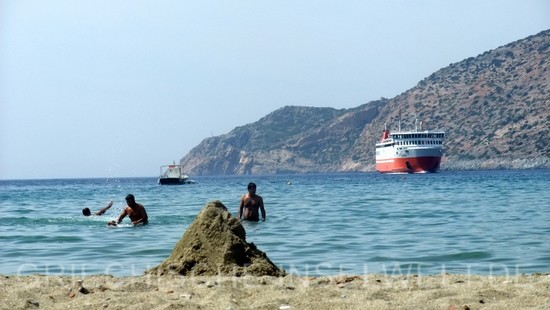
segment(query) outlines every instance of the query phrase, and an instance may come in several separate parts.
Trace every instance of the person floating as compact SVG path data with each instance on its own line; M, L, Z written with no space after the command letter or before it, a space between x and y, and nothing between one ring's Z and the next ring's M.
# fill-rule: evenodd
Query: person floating
M108 209L112 207L113 203L113 201L110 201L107 205L107 206L94 213L94 215L99 216L104 214ZM92 215L90 209L86 207L87 208L82 209L82 212L84 216L88 216Z
M116 221L109 221L107 224L110 226L115 226L121 223L124 218L128 215L133 225L144 225L148 224L148 216L146 211L143 205L136 202L135 198L132 194L128 194L125 198L127 205L125 209L121 213Z
M244 220L255 221L259 221L259 210L261 211L262 221L265 221L266 217L266 213L262 197L256 194L256 183L249 183L247 188L249 193L242 195L239 208L239 219L240 221L244 214Z

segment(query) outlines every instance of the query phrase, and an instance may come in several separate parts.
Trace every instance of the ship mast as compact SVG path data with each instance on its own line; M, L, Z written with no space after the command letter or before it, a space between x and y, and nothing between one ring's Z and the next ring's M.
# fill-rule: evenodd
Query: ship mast
M399 114L398 121L398 132L401 132L401 112L399 109L399 113L398 116Z

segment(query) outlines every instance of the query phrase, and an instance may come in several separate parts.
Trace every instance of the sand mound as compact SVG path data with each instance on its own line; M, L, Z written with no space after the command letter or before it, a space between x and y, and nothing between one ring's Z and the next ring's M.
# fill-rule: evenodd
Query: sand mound
M178 274L191 276L206 275L241 276L247 275L260 276L284 276L285 272L273 264L264 252L260 251L253 243L247 243L245 239L246 232L238 219L231 216L226 207L219 201L214 201L207 204L194 220L176 245L170 256L158 266L147 270L145 274L154 274L161 275Z

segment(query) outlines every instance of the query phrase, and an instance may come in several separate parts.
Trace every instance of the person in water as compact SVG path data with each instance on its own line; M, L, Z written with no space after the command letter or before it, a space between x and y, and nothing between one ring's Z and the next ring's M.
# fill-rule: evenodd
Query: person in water
M259 211L261 211L262 221L265 221L266 217L266 214L262 197L256 194L256 183L249 183L247 188L249 193L242 195L240 203L239 212L239 219L240 221L244 214L244 220L255 221L259 221Z
M104 214L108 209L112 207L113 203L113 201L110 201L107 205L107 206L94 213L94 215L99 216ZM87 208L82 209L82 212L84 216L88 216L92 215L90 209L86 207Z
M116 221L112 221L108 222L108 225L113 226L120 224L125 217L128 216L134 225L144 225L148 224L148 216L146 211L143 205L136 202L135 198L132 194L128 194L125 199L127 203L126 207L121 213Z

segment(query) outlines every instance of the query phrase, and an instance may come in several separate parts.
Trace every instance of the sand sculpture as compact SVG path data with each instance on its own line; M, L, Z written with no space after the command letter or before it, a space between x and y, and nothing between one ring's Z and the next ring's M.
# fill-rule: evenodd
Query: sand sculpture
M167 259L159 265L146 271L146 274L166 275L177 274L188 276L209 276L213 275L230 276L243 276L247 275L258 276L284 276L285 272L272 263L265 253L261 251L252 243L248 243L245 238L246 234L245 230L238 219L231 216L226 207L219 200L208 203L192 222Z

